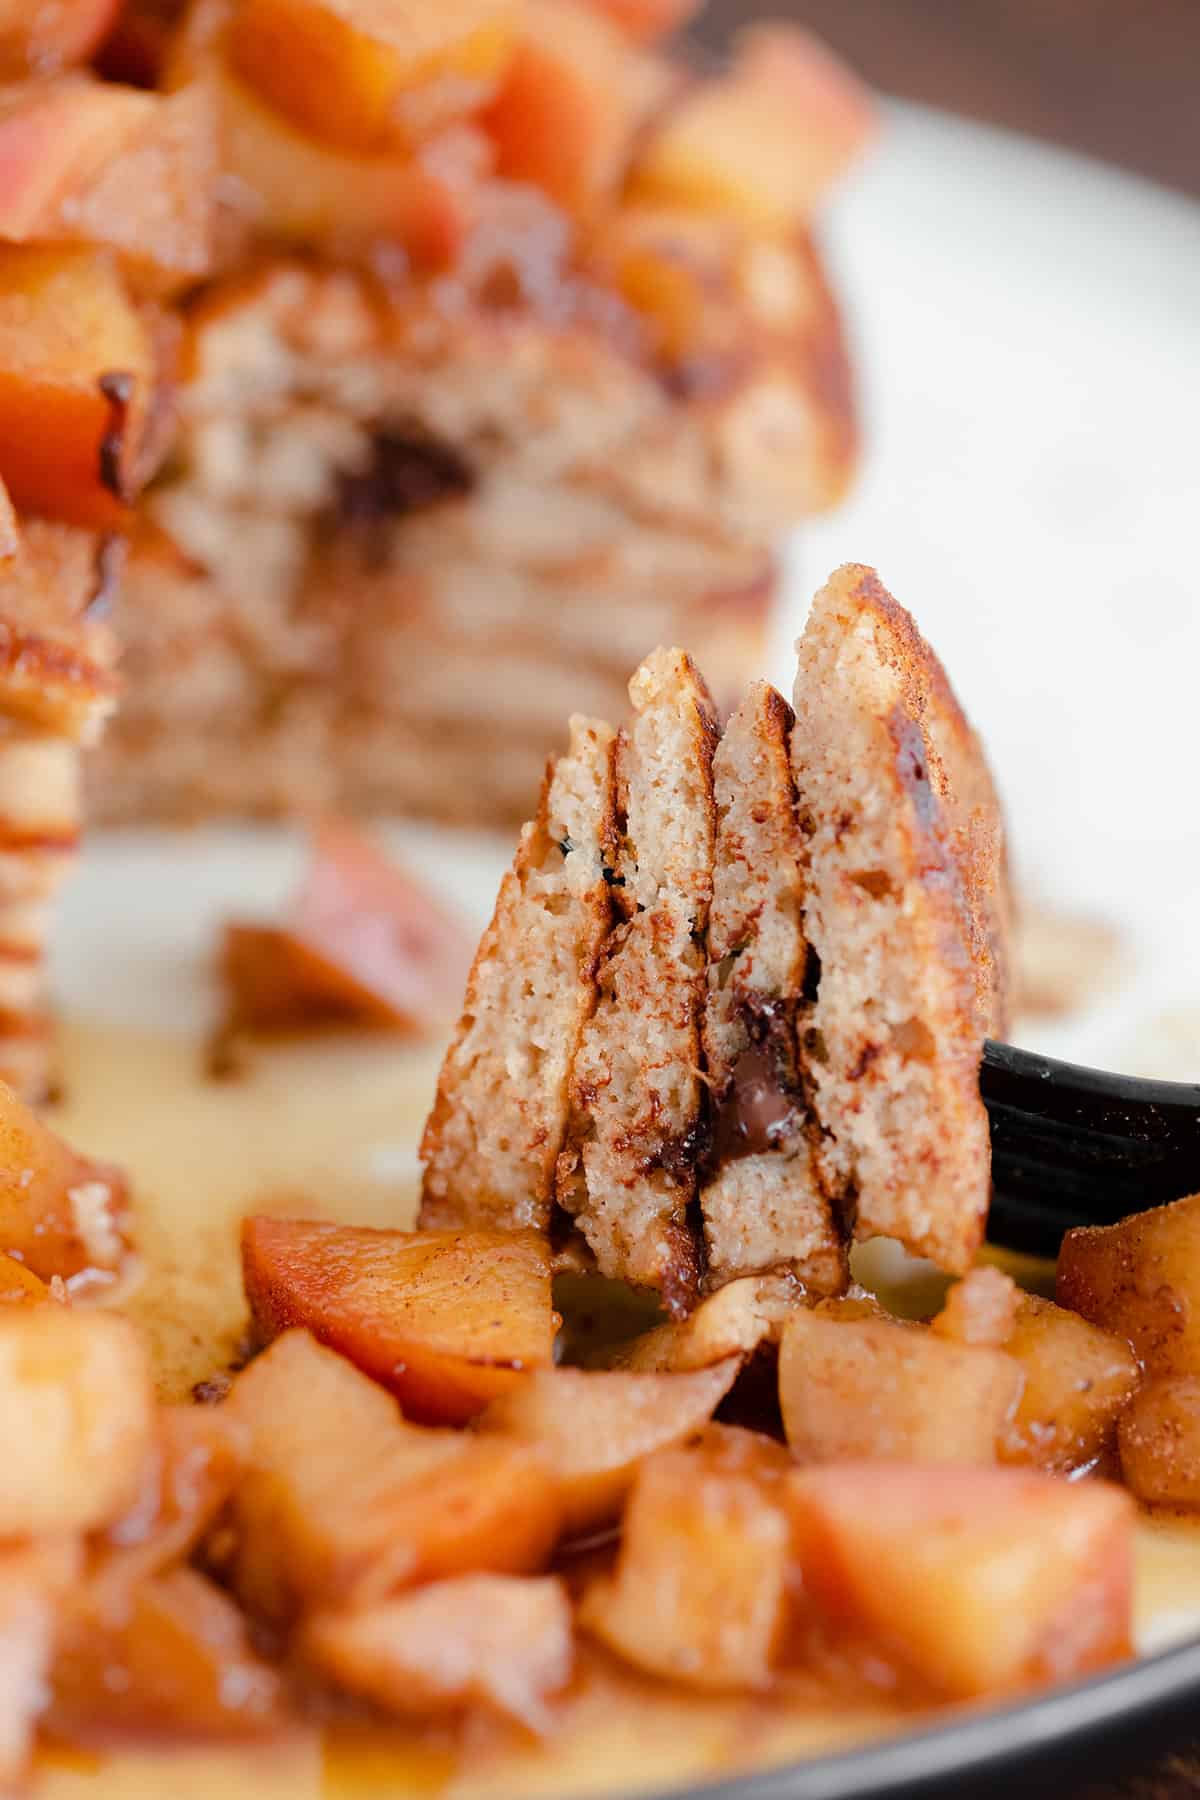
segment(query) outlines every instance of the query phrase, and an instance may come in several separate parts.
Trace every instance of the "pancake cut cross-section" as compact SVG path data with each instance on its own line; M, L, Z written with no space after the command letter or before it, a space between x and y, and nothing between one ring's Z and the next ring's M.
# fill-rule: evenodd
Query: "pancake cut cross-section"
M661 1292L668 1311L686 1310L697 1295L700 1253L691 1218L704 1125L701 1032L705 971L703 944L711 899L715 818L711 770L718 729L709 690L689 657L679 649L658 649L643 663L629 684L633 715L617 742L618 842L613 893L620 916L602 950L595 1010L583 1034L571 1083L571 1117L558 1169L557 1198L579 1225L601 1273Z
M816 982L816 966L804 934L804 841L799 827L789 757L792 710L773 687L757 682L726 726L713 765L717 821L713 897L708 926L708 959L703 1036L712 1122L712 1145L701 1190L709 1279L715 1284L776 1268L789 1269L818 1293L841 1293L848 1279L842 1232L816 1176L799 1040Z
M989 1195L989 1127L977 1084L986 1017L1002 1007L999 958L980 925L987 890L997 920L1003 916L1003 865L986 876L982 829L971 836L950 804L950 774L931 739L930 695L949 695L944 671L908 616L868 568L846 564L817 595L798 649L792 760L809 867L804 926L822 970L805 1039L811 1096L819 1125L818 1168L825 1191L854 1218L857 1237L890 1236L953 1273L967 1270L982 1239ZM980 757L977 745L963 735L959 761ZM999 811L989 840L1000 855ZM984 768L976 775L975 788L990 782Z
M556 1164L567 1122L569 1077L582 1033L595 1005L597 959L612 918L609 877L615 813L613 729L601 721L574 716L567 751L549 766L536 819L523 828L514 863L502 882L494 914L481 942L468 981L464 1009L443 1066L420 1152L425 1165L420 1222L423 1229L549 1227Z

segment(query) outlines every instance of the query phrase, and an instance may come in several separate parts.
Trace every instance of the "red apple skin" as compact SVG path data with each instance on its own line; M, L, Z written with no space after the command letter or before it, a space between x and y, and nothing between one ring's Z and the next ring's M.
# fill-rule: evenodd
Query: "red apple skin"
M326 1222L259 1217L246 1220L242 1236L244 1282L257 1334L269 1341L295 1325L304 1327L397 1395L406 1417L427 1424L463 1424L533 1370L551 1366L557 1317L552 1308L549 1251L534 1233L414 1233L344 1227Z

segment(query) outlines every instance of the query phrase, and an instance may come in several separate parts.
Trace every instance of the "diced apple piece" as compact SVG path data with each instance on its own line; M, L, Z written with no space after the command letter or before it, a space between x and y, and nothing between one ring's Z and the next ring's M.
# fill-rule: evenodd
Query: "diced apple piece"
M1130 1488L1144 1502L1186 1507L1200 1507L1200 1377L1182 1376L1153 1380L1137 1394L1120 1417L1118 1434L1122 1475Z
M356 1023L415 1034L452 1020L459 1011L474 944L462 921L437 898L349 823L328 819L313 829L311 859L298 893L287 908L283 927L227 926L223 971L230 994L230 1029L277 1031L333 1022Z
M546 1699L565 1685L572 1670L572 1616L565 1589L559 1579L475 1575L434 1583L362 1612L333 1612L316 1616L302 1633L301 1653L315 1669L345 1690L393 1713L425 1717L479 1706L537 1731L546 1728Z
M431 1423L463 1423L496 1397L552 1363L557 1317L552 1306L549 1246L536 1233L418 1233L345 1227L324 1222L257 1217L244 1222L242 1237L243 1278L256 1332L266 1342L293 1326L304 1327L395 1393L408 1417Z
M1112 1226L1076 1228L1066 1234L1060 1253L1057 1276L1057 1301L1102 1329L1129 1342L1149 1374L1200 1374L1200 1194L1130 1216Z
M866 1644L942 1695L958 1698L1005 1693L1086 1673L1130 1654L1133 1506L1122 1490L1100 1482L1075 1483L1017 1470L984 1470L861 1463L795 1471L787 1480L804 1589L834 1630Z
M522 1445L407 1424L387 1392L303 1331L287 1332L237 1377L226 1405L250 1433L249 1470L234 1495L233 1520L238 1542L234 1568L236 1588L251 1609L272 1620L287 1620L300 1607L373 1605L414 1583L468 1572L525 1573L539 1570L558 1536L563 1512L554 1477L539 1457Z
M424 157L390 156L363 157L330 149L305 137L225 69L213 63L203 75L217 96L222 121L224 165L236 181L234 196L251 227L280 242L321 249L338 256L362 254L379 241L398 243L418 272L438 271L454 263L471 219L469 187L453 181Z
M586 214L615 192L623 176L636 121L635 96L629 77L629 53L616 27L606 18L551 0L530 0L527 23L496 97L482 117L496 147L498 172L509 180L537 185L567 210Z
M921 1327L889 1320L845 1319L824 1311L797 1313L785 1327L780 1350L779 1389L786 1434L794 1454L803 1461L833 1462L863 1458L968 1465L995 1462L998 1437L1019 1399L1023 1379L1018 1365L1002 1351L954 1343Z
M0 1536L45 1535L103 1528L127 1508L136 1493L153 1434L154 1416L147 1352L133 1324L113 1314L81 1313L58 1305L0 1310L0 1437L13 1448L0 1489Z
M242 1615L222 1591L197 1571L182 1566L138 1585L130 1595L127 1608L114 1612L79 1606L68 1609L63 1637L54 1660L50 1722L56 1734L70 1739L123 1732L160 1731L194 1737L250 1737L279 1727L284 1717L280 1676L252 1649Z
M91 1162L58 1138L24 1102L0 1083L0 1251L18 1256L33 1273L48 1281L57 1274L67 1280L86 1277L92 1271L117 1272L128 1254L127 1199L123 1178L110 1166Z
M161 294L209 272L218 155L212 95L198 86L167 98L70 74L52 82L28 84L0 95L0 240L13 243L88 243L119 252L128 274L142 287Z
M634 200L731 213L764 230L790 229L809 218L821 196L861 148L873 131L873 109L864 87L817 39L784 25L763 26L744 35L730 74L692 87L642 142L630 176L629 193Z
M432 130L474 112L489 99L511 53L518 12L516 0L446 0L434 7L425 0L241 0L230 24L227 49L234 72L301 129L334 146L361 153L409 148Z
M699 1688L760 1688L768 1684L787 1621L790 1531L780 1500L781 1477L770 1452L783 1453L754 1433L716 1432L692 1447L661 1451L641 1464L624 1516L621 1547L614 1576L598 1578L584 1593L580 1624L637 1667Z
M539 1372L519 1388L493 1402L478 1424L483 1432L501 1432L540 1449L561 1483L568 1531L580 1533L615 1519L645 1456L680 1442L706 1424L737 1376L741 1358L732 1356L717 1364L688 1373L662 1374L563 1368Z
M931 1322L931 1329L937 1335L959 1343L996 1348L1007 1348L1020 1303L1019 1293L1012 1277L992 1266L984 1266L971 1270L963 1279L951 1285L941 1310Z
M37 0L0 0L0 80L16 81L34 74L45 74L86 61L110 29L122 0L62 0L57 4L39 4Z
M640 43L651 42L681 28L699 10L700 0L586 0L589 4L617 24L627 38Z
M614 1367L637 1372L682 1372L709 1367L731 1356L747 1357L764 1344L777 1343L786 1319L804 1303L803 1291L791 1276L746 1276L730 1282L706 1298L686 1319L667 1323L615 1347L605 1360Z
M28 1546L8 1545L0 1551L0 1793L13 1794L25 1773L37 1721L47 1702L47 1685L58 1620L58 1605L79 1573L80 1553L78 1540L69 1539Z
M1023 1295L1005 1350L1024 1369L1025 1385L1016 1410L1000 1436L1000 1460L1029 1464L1064 1473L1088 1465L1113 1448L1118 1421L1139 1382L1139 1368L1127 1344L1052 1302L1034 1295Z
M49 1300L51 1296L49 1286L22 1263L9 1255L0 1255L0 1305L21 1305L38 1304Z
M154 351L145 321L129 301L112 258L100 251L10 244L0 249L0 474L19 510L48 513L74 524L105 529L117 528L127 520L127 501L137 478L143 432L156 376Z
M138 1491L128 1510L112 1523L95 1545L88 1578L93 1604L111 1617L126 1607L131 1591L145 1580L190 1555L231 1497L244 1468L247 1434L226 1408L173 1405L157 1408L154 1439L143 1468Z

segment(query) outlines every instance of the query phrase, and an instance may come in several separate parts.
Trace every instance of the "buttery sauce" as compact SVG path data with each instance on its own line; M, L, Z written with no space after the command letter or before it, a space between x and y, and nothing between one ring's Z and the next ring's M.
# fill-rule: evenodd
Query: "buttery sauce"
M249 1052L243 1074L225 1083L206 1079L200 1039L90 1025L63 1028L65 1099L52 1121L79 1148L120 1162L131 1177L142 1267L120 1303L149 1333L163 1398L177 1400L236 1358L246 1322L237 1247L239 1220L255 1209L406 1228L414 1219L418 1184L417 1143L436 1077L441 1047L408 1048L370 1037L317 1040ZM740 1696L702 1697L646 1681L591 1656L562 1711L561 1728L546 1745L480 1726L452 1756L444 1737L415 1730L312 1726L270 1743L190 1748L150 1743L93 1753L52 1747L40 1755L36 1792L46 1800L407 1800L436 1795L443 1800L646 1791L853 1747L881 1734L920 1724L885 1693L848 1704L796 1693L787 1701ZM1138 1635L1142 1649L1156 1649L1200 1630L1200 1529L1173 1517L1144 1523L1138 1542ZM924 1267L905 1268L870 1246L860 1277L873 1276L919 1311L938 1282ZM1040 1286L1038 1269L1020 1269L1020 1278Z

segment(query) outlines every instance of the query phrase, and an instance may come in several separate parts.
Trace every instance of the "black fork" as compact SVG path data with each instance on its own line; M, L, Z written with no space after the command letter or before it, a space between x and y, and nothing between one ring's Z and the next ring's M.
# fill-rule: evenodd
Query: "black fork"
M989 1040L984 1047L979 1084L991 1123L993 1194L987 1236L998 1245L1042 1256L1056 1257L1064 1233L1074 1226L1111 1223L1131 1213L1200 1191L1200 1086L1129 1077L1073 1065Z

